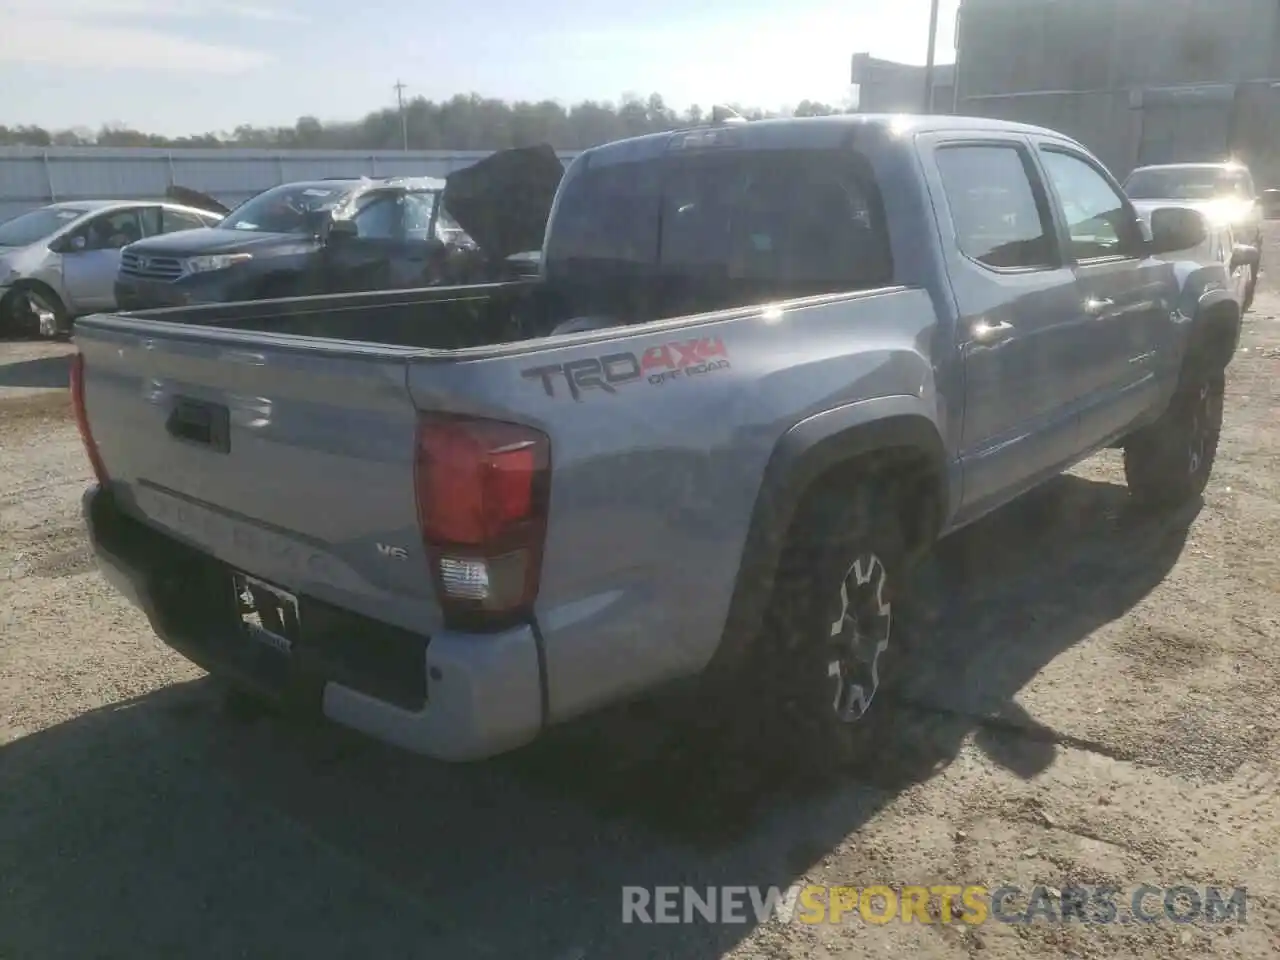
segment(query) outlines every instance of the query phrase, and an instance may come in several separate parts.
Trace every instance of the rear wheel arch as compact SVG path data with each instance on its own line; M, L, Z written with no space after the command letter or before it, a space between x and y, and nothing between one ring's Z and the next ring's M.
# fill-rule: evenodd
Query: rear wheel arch
M709 670L731 669L742 662L758 631L771 598L778 568L792 530L805 521L807 507L847 489L851 497L856 486L869 483L894 509L910 554L926 550L940 531L948 511L946 459L942 439L934 423L921 413L894 413L868 420L860 403L823 413L797 424L779 439L766 467L743 550L725 629Z
M1237 348L1241 332L1242 318L1241 307L1223 290L1202 298L1198 304L1188 340L1183 364L1184 370L1224 369L1230 362Z
M60 324L66 324L70 317L66 304L53 288L41 280L30 278L21 278L14 282L9 291L0 303L0 330L8 326L16 332L21 319L17 314L17 308L22 296L28 292L37 293L54 311Z

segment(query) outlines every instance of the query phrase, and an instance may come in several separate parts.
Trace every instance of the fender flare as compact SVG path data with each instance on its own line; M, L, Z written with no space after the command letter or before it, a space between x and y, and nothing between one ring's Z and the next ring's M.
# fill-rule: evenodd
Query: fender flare
M713 673L729 670L738 664L755 639L771 597L778 561L797 510L811 485L836 465L876 452L903 451L923 457L937 473L938 526L948 513L946 455L941 434L918 397L903 396L851 403L810 417L794 425L778 439L767 462L749 524L722 637L707 671Z
M1200 317L1207 311L1223 303L1230 303L1238 307L1230 291L1218 288L1207 291L1201 294L1196 303L1195 317L1196 322L1200 322Z
M1191 359L1193 352L1208 349L1206 359L1212 366L1226 368L1238 348L1242 330L1242 316L1241 305L1228 290L1214 289L1202 294L1197 302L1186 347L1186 359ZM1220 309L1225 306L1230 308L1228 317L1228 311Z

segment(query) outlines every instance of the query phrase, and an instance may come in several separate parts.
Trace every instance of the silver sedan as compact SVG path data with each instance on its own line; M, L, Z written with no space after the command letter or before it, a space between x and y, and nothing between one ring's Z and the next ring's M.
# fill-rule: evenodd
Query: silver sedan
M0 223L0 335L58 335L68 332L74 317L115 308L113 288L119 266L121 248L131 242L154 235L214 225L223 214L165 201L83 201L56 202Z

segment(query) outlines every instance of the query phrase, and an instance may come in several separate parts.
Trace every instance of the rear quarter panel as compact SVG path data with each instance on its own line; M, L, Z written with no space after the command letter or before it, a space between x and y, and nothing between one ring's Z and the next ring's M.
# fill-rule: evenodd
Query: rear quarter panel
M934 423L944 423L946 410L934 380L935 313L929 293L919 289L892 289L811 299L716 315L691 324L651 325L622 336L610 331L513 357L414 366L409 385L419 409L448 409L530 423L550 435L553 475L549 526L537 616L545 644L551 720L560 720L606 701L703 669L720 643L761 479L778 439L792 426L814 414L870 398L902 398Z

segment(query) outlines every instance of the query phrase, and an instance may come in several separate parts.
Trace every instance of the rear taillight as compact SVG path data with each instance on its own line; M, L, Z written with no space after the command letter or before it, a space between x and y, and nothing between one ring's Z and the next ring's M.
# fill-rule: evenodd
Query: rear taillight
M538 593L549 493L550 444L547 435L526 426L484 419L423 414L419 422L416 444L415 487L420 527L447 624L460 629L494 628L529 616Z
M84 375L84 359L82 354L78 352L72 357L69 385L71 400L77 425L83 445L98 483L105 486L107 479L107 473L89 426L85 402Z

